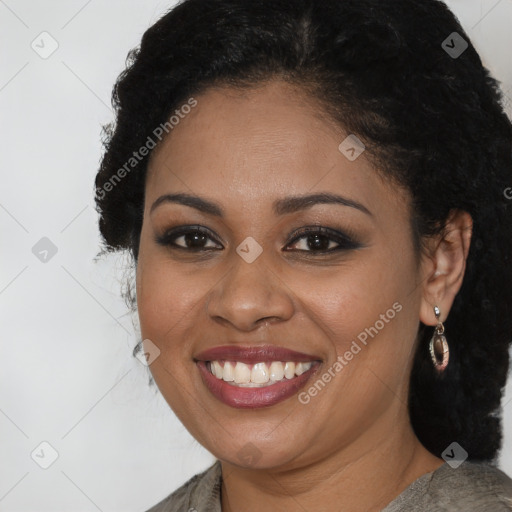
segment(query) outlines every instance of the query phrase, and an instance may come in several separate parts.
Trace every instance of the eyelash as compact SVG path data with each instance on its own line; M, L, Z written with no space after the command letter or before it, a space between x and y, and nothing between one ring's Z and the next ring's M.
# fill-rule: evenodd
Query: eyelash
M331 229L320 226L310 226L302 228L295 232L293 237L287 244L287 246L291 245L304 238L315 235L328 238L331 241L335 241L338 245L337 247L321 251L296 249L287 249L286 252L296 252L309 253L317 255L324 255L342 251L352 250L360 248L362 245L357 241L355 236ZM217 244L222 245L215 238L209 230L201 226L182 226L169 230L162 235L155 237L155 242L159 245L188 252L197 252L221 250L220 248L188 248L176 244L176 239L187 234L199 234L204 235Z
M357 241L355 236L351 235L332 229L319 226L311 226L302 228L296 231L293 238L287 245L291 245L301 239L311 236L319 235L337 243L338 247L333 248L322 251L316 251L310 250L306 251L302 250L293 250L300 252L306 252L320 254L327 254L340 251L354 250L361 247L361 244Z

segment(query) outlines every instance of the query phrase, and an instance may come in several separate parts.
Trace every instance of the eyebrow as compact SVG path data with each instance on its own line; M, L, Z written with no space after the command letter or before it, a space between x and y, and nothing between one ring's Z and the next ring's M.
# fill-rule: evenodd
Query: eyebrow
M293 196L277 200L273 205L274 211L276 215L282 215L292 213L309 208L317 204L336 204L357 209L370 216L374 215L363 205L356 201L339 195L327 193L318 193L301 196Z
M214 202L193 195L182 193L175 194L167 194L159 197L151 206L150 213L151 213L159 206L164 203L175 203L194 208L202 212L219 217L223 217L224 215L222 208Z
M336 204L353 208L358 210L370 216L374 216L365 206L356 201L339 195L327 193L317 193L308 195L288 197L274 201L273 210L275 214L279 216L292 213L309 208L317 204ZM175 194L166 194L159 197L151 206L150 214L160 205L166 203L175 203L191 207L207 214L220 217L224 217L224 210L216 203L190 194L180 193Z

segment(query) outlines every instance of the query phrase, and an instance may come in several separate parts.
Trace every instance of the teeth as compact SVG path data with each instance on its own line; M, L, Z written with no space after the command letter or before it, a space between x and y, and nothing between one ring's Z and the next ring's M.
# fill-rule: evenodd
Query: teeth
M226 361L223 368L223 373L222 377L224 381L229 382L235 381L234 380L234 368L231 362L227 361Z
M286 362L274 361L268 365L264 362L256 363L251 367L243 362L237 362L225 361L223 365L218 361L211 361L209 365L210 372L219 379L238 385L245 387L260 387L273 384L284 379L291 379L304 373L311 368L313 362L299 362L297 363L289 361Z
M219 362L218 361L214 361L212 365L212 372L217 378L222 379L223 377L223 369Z
M295 370L295 374L299 376L309 369L310 368L306 366L307 363L300 362L296 364Z
M288 379L292 379L295 375L295 363L293 362L286 362L285 366L284 367L284 376Z
M256 363L253 367L251 371L251 382L260 384L265 383L269 381L269 371L267 365L264 363Z
M238 384L243 384L251 382L251 371L247 365L241 362L237 362L235 367L234 374L234 382ZM215 365L215 360L214 363Z
M276 361L272 362L269 369L270 373L270 379L274 381L278 381L283 379L284 375L284 371L283 366L281 362L274 362Z

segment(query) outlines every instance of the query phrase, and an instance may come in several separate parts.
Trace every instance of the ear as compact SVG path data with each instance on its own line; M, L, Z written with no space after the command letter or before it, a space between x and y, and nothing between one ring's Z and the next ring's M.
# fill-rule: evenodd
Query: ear
M429 240L427 253L422 258L422 296L420 310L420 321L427 325L437 325L437 320L434 313L434 305L438 306L440 310L440 321L445 322L455 298L462 285L471 239L473 223L470 214L462 210L455 209L450 211L443 233Z

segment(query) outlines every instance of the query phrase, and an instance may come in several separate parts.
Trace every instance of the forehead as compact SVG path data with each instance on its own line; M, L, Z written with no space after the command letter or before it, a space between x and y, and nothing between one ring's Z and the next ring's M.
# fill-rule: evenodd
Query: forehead
M326 191L343 193L369 205L377 205L381 208L403 203L402 192L383 182L365 157L364 152L352 162L340 151L339 146L349 134L327 116L318 102L300 89L285 82L275 81L249 89L212 88L195 97L197 105L176 124L170 133L153 152L148 167L146 194L150 201L162 193L178 191L222 199L232 204L253 200L261 202L271 201L284 196Z

